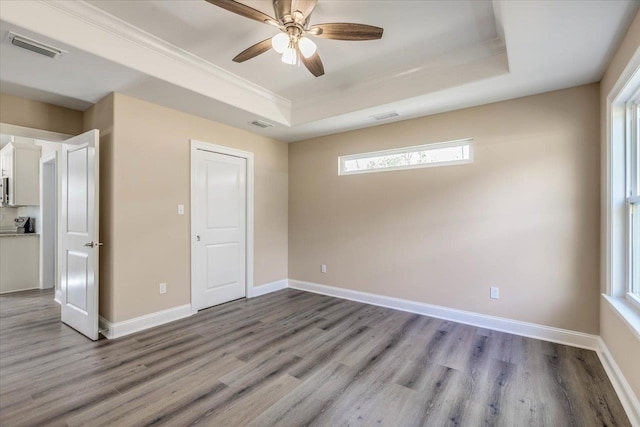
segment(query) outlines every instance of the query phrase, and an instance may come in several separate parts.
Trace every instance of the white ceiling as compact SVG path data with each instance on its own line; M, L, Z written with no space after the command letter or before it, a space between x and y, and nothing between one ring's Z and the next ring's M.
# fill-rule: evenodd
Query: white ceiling
M352 42L316 39L327 75L316 79L304 69L285 65L273 51L239 65L230 60L247 47L274 34L278 30L218 8L202 0L172 1L168 0L63 2L54 0L47 2L0 2L0 91L82 110L110 92L116 91L287 141L291 141L378 124L369 115L394 110L401 114L398 120L599 81L610 58L639 7L636 1L494 1L486 0L436 1L319 1L311 22L357 22L385 27L382 41ZM68 52L54 61L15 47L6 42L10 30L62 48ZM269 1L245 1L249 5L273 16ZM263 131L247 124L258 117L277 126Z
M325 66L326 75L317 79L303 67L284 66L274 50L243 63L235 63L230 60L246 48L280 32L275 28L228 12L201 0L183 2L169 1L135 1L91 0L90 3L105 11L231 72L295 102L319 94L354 86L383 74L397 74L423 66L439 55L497 38L492 0L435 2L423 1L320 1L313 13L311 23L336 22L356 22L384 27L384 36L381 40L360 42L315 39ZM245 1L244 3L273 16L273 9L269 1Z

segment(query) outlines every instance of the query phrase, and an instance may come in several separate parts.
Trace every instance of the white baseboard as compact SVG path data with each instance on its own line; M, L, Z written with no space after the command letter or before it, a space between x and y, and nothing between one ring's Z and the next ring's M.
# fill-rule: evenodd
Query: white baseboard
M598 351L600 347L599 337L595 335L504 318L481 314L434 305L369 293L356 291L313 283L289 279L288 284L290 288L311 292L399 310L428 316L489 329L543 340Z
M247 297L250 298L261 296L269 293L278 291L287 288L288 284L288 279L283 279L278 281L277 281L258 286L253 287L248 289Z
M599 337L600 349L597 353L604 368L623 406L630 420L632 426L640 426L640 402L610 352L604 341Z
M633 426L640 426L640 404L637 397L619 368L604 342L599 336L558 328L481 314L434 305L407 300L302 281L289 279L287 287L291 288L394 309L438 318L489 329L592 350L596 352Z
M603 340L599 336L558 328L476 313L418 302L302 281L289 279L284 279L249 289L247 297L251 298L288 288L296 289L364 303L438 318L489 329L592 350L596 351L607 374L632 424L640 427L640 404L629 384L622 373ZM121 322L112 323L100 316L99 323L103 335L109 339L117 338L187 317L193 314L190 303L180 306Z
M157 312L120 322L111 322L100 316L99 319L99 328L104 336L109 339L117 338L177 320L196 314L198 310L192 310L191 303ZM251 288L248 289L247 296L249 298L256 297L287 288L287 279L282 280Z
M167 323L187 317L192 316L191 305L189 304L183 305L131 319L120 322L111 322L100 316L99 319L99 327L105 337L111 339L122 337L127 335L147 329Z
M42 288L37 287L33 287L31 288L27 288L14 290L4 291L0 292L0 295L4 295L13 293L31 290L39 290Z

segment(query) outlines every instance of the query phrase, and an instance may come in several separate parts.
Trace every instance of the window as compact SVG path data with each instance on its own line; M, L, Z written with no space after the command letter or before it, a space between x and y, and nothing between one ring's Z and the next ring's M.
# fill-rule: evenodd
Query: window
M640 156L640 91L628 102L626 110L627 122L626 149L626 198L628 215L627 238L629 243L628 264L629 278L628 282L627 297L632 303L640 307Z
M640 145L640 55L635 54L612 87L606 99L605 155L604 194L605 209L604 214L604 275L606 291L604 298L609 304L625 321L631 329L640 334Z
M343 156L339 157L339 175L343 175L386 171L469 163L473 161L473 154L472 139L460 140L387 150Z

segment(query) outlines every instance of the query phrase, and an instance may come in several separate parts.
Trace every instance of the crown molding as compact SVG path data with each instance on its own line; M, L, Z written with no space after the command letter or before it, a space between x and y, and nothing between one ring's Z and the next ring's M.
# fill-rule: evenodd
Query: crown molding
M447 79L446 87L457 86L466 82L459 81L460 67L470 66L487 61L499 64L507 57L507 50L505 42L499 38L493 38L430 58L410 68L403 67L380 74L375 75L367 79L358 82L358 84L344 89L342 93L351 95L354 99L363 100L365 94L384 88L393 87L410 87L415 91L416 85L407 82L419 80ZM301 100L294 100L293 105L299 110L332 102L335 97L334 93L319 93L309 95ZM389 97L385 101L381 100L375 105L382 105L387 103L400 101L408 98L395 99ZM504 73L509 72L505 60ZM421 93L416 93L410 97L424 95ZM294 113L293 122L298 123ZM360 107L353 111L357 111L367 107Z
M142 47L188 66L197 68L209 74L214 78L221 80L240 89L261 97L275 104L279 108L291 113L292 101L250 81L234 74L202 58L139 28L92 5L83 0L73 1L51 0L39 0L39 3L62 12L85 23Z

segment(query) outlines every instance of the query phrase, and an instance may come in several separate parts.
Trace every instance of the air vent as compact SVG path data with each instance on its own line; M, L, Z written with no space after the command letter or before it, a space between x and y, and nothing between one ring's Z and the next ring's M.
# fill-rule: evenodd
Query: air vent
M34 40L27 37L12 33L9 33L9 39L13 45L51 58L56 58L65 52L62 50L45 44Z
M399 115L397 112L393 111L389 112L388 112L370 116L370 118L372 118L378 121L382 120L386 120L394 117L398 117Z
M266 128L273 127L274 125L270 123L260 120L256 120L252 122L249 123L252 125L262 128Z

